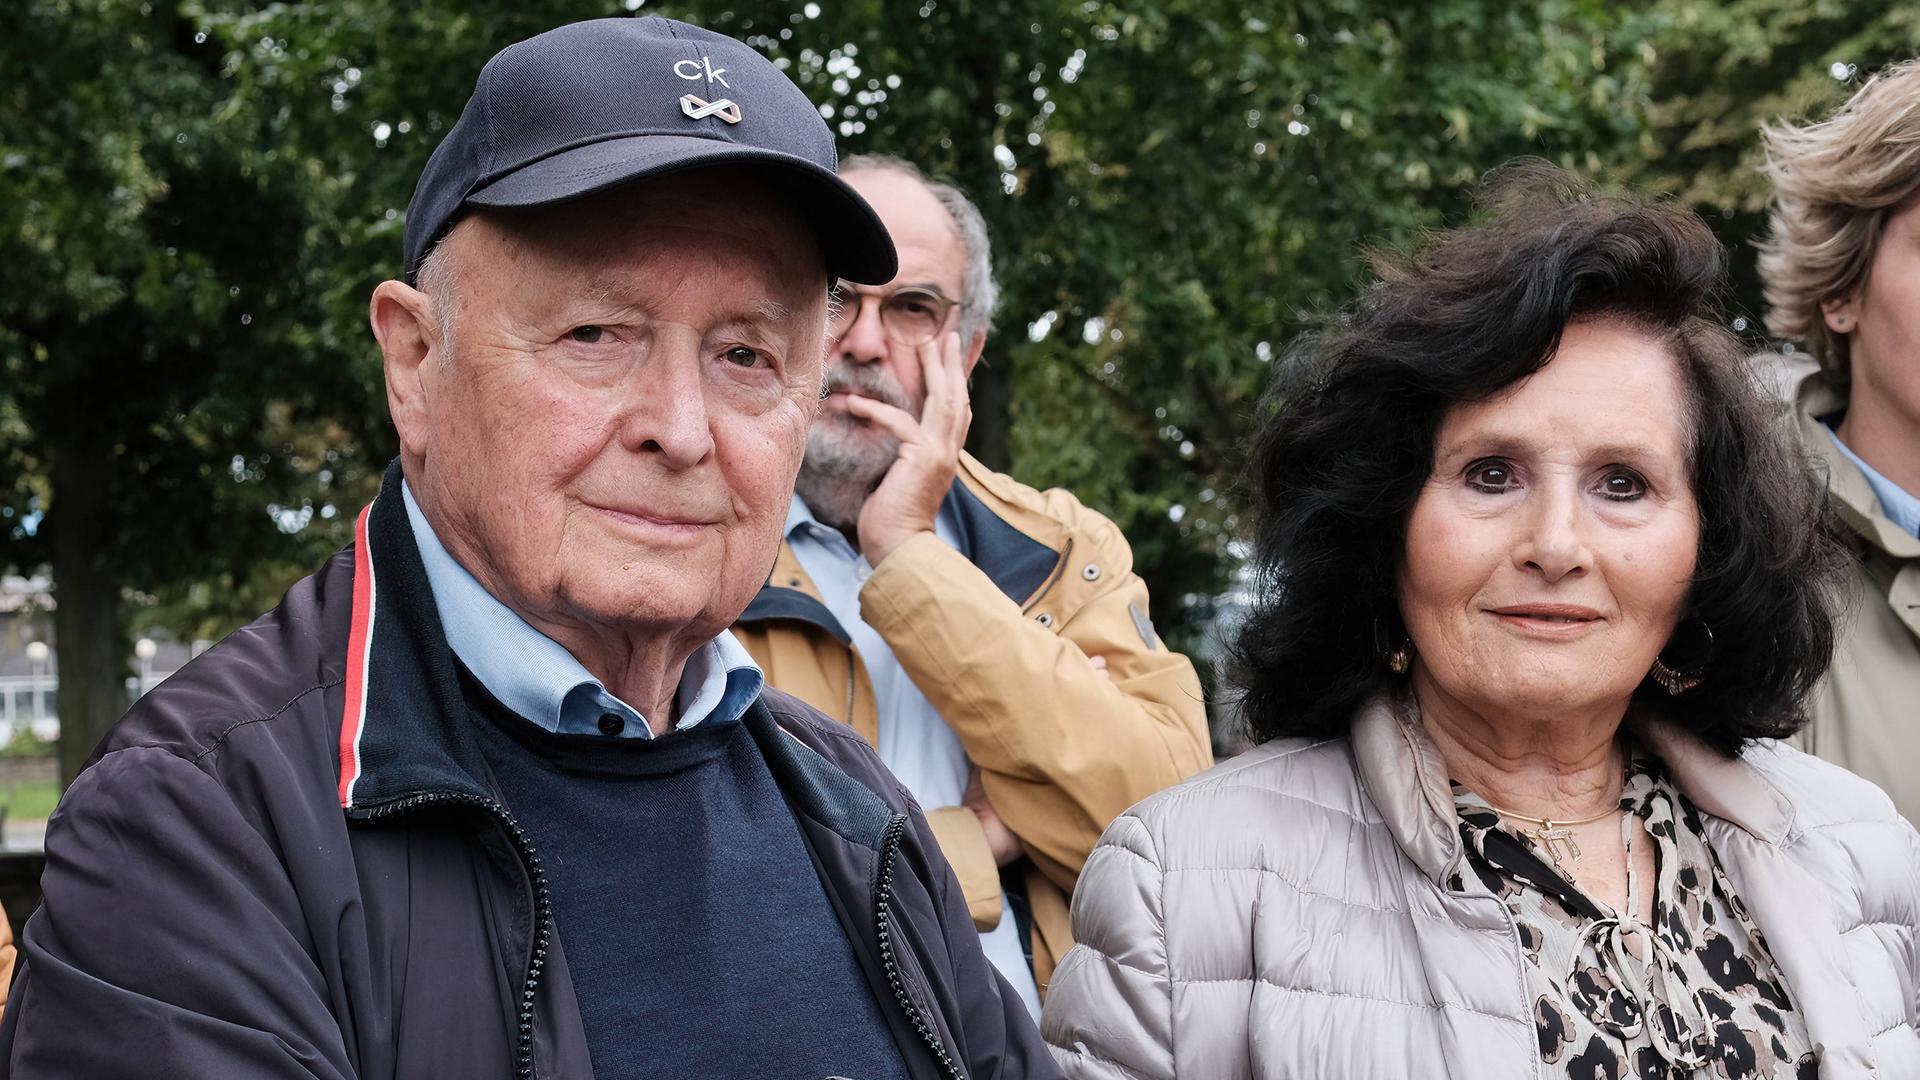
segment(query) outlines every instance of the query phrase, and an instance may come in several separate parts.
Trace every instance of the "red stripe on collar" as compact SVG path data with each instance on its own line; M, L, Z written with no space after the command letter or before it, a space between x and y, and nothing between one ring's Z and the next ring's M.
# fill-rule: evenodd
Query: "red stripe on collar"
M340 735L339 797L342 808L351 808L354 785L361 773L359 746L366 713L367 670L375 615L375 578L368 528L371 503L360 514L356 524L352 611L346 662L344 707Z

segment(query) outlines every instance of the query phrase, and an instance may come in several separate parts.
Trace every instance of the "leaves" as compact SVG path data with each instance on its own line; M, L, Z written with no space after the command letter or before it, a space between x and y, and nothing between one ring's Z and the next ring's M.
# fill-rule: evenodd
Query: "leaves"
M1660 0L1630 8L1595 0L1386 2L1354 0L1259 10L1205 0L1123 5L1092 0L817 0L765 3L544 0L461 3L25 0L0 12L0 237L0 467L0 516L9 567L40 566L60 529L46 454L54 431L106 446L120 531L105 559L130 587L163 601L145 615L203 637L270 603L276 591L338 542L393 446L364 306L374 283L399 271L401 226L416 175L461 108L486 57L509 43L571 19L656 12L689 18L761 47L818 103L848 152L891 152L956 181L979 201L994 233L1004 294L981 385L1010 391L1004 451L1027 483L1068 486L1128 532L1171 641L1192 648L1234 568L1248 510L1237 484L1253 406L1287 340L1332 312L1360 280L1359 250L1454 220L1481 172L1520 153L1668 188L1711 210L1730 241L1750 234L1764 193L1752 168L1760 119L1829 107L1847 88L1826 70L1841 61L1865 71L1920 44L1914 11L1817 0Z

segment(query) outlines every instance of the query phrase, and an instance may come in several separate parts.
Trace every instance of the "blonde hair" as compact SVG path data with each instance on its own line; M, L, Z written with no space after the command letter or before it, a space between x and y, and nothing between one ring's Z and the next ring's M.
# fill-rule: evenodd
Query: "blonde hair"
M1920 190L1920 59L1888 67L1869 80L1847 103L1824 120L1799 126L1785 121L1762 125L1766 173L1772 182L1768 235L1760 241L1758 265L1769 310L1766 320L1770 332L1808 349L1829 371L1846 372L1847 338L1830 330L1824 319L1821 302L1852 297L1864 286L1889 213Z

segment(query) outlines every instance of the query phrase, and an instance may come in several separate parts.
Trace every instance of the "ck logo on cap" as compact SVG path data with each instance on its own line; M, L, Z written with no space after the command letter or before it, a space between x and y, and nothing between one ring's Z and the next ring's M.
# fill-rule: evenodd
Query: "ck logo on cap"
M709 103L693 93L681 97L680 104L684 114L695 121L711 116L715 116L729 124L737 124L741 122L742 116L738 105L729 99L722 98Z
M713 67L709 57L703 56L697 61L688 59L676 62L673 66L674 73L681 78L691 81L703 78L710 83L718 81L723 87L731 88L723 77L727 69Z

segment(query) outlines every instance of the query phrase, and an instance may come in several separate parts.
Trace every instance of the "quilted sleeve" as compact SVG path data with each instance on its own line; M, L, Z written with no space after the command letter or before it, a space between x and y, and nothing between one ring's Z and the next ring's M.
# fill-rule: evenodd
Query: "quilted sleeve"
M1076 944L1056 970L1045 1003L1041 1029L1060 1065L1072 1080L1133 1080L1174 1077L1172 985L1169 971L1163 894L1164 874L1150 831L1138 818L1129 815L1118 818L1106 831L1089 858L1075 892L1072 921Z

